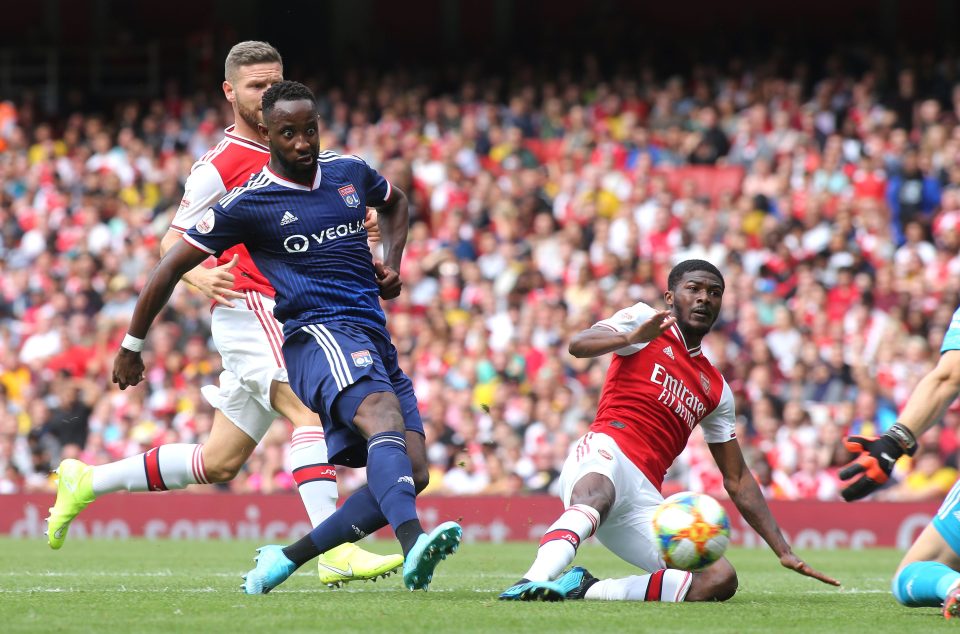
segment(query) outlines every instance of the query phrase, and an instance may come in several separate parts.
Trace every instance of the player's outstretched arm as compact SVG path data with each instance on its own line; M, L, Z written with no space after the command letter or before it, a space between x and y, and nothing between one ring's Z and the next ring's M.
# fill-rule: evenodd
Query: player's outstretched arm
M638 344L646 343L658 337L672 326L677 321L670 311L664 310L655 313L648 319L630 332L616 332L608 328L594 327L582 331L571 339L568 349L573 356L580 358L591 358Z
M233 290L234 276L230 271L236 266L240 256L235 255L231 262L215 267L207 268L201 264L186 272L182 277L184 281L200 290L204 295L219 304L229 307L234 307L230 299L240 299L244 297L243 293ZM182 241L180 232L169 229L161 241L161 256L165 255L171 248Z
M809 566L794 553L785 539L764 498L759 486L746 465L738 441L734 439L723 443L709 443L709 448L723 476L724 486L738 510L751 527L762 537L778 557L782 566L830 585L839 586L840 582Z
M842 480L852 480L840 493L846 501L855 501L872 493L888 480L896 462L903 454L913 455L917 447L916 438L920 436L944 415L945 411L960 394L960 350L949 350L942 355L936 367L923 377L912 393L900 415L897 423L880 437L851 436L845 439L846 448L857 457L838 474Z
M128 331L128 338L142 345L150 326L169 298L176 284L183 274L206 259L209 255L182 241L168 251L151 273L138 299ZM113 382L117 383L121 389L137 384L142 380L144 367L139 351L127 347L126 340L115 360L113 374Z

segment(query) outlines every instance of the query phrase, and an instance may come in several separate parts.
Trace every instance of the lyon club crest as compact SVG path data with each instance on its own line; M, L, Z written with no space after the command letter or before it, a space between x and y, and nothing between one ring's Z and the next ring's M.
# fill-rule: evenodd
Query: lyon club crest
M361 351L353 352L351 356L355 366L360 368L369 366L373 364L372 357L368 350L363 350Z
M347 206L355 208L359 207L360 203L360 199L352 183L339 188L338 191Z

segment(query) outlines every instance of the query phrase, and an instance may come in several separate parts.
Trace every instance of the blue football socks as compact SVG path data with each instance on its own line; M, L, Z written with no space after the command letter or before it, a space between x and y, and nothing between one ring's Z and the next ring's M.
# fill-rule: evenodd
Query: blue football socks
M375 497L381 511L395 531L405 554L423 531L419 524L415 506L416 493L410 460L406 453L404 434L400 432L383 432L371 436L368 441L367 478L369 488Z
M894 578L892 584L892 591L897 601L908 607L939 607L945 599L949 590L960 578L960 573L941 563L925 561L911 563L902 569Z

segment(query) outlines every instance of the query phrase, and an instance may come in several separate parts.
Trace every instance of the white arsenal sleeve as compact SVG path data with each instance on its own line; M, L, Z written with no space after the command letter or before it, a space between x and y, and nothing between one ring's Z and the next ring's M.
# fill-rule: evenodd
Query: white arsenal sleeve
M184 194L170 228L175 231L182 233L193 227L205 211L217 202L226 192L226 188L218 170L211 163L198 163L194 166L186 182Z
M736 438L734 394L724 378L723 383L723 390L720 401L717 407L703 418L700 424L704 438L707 443L723 443Z
M630 307L620 310L611 317L600 321L594 324L593 328L605 328L616 332L625 333L631 332L655 314L656 310L642 301ZM643 349L649 342L625 346L614 353L624 356L630 355Z

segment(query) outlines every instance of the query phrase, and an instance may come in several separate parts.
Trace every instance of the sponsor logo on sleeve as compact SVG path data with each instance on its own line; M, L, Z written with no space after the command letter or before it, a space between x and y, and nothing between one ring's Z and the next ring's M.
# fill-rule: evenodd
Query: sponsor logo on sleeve
M209 208L197 223L196 227L197 233L206 234L213 230L215 223L215 213L213 209Z

